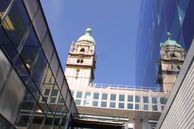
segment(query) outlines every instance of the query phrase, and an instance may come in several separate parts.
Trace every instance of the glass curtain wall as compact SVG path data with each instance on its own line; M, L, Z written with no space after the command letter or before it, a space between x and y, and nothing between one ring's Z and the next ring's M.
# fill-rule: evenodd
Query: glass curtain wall
M40 4L38 0L29 1L17 0L0 0L0 16L1 20L0 33L0 47L1 51L0 74L0 92L9 95L9 100L16 100L15 104L8 101L7 104L2 102L1 101L5 101L3 94L0 94L0 110L1 118L8 124L4 124L6 129L10 128L10 126L16 127L15 125L23 127L38 129L51 128L63 128L67 127L73 113L77 112L77 110L69 89L55 48ZM10 107L10 114L2 114L6 107ZM5 127L0 122L0 126ZM15 115L15 117L10 117L11 115ZM2 60L4 60L4 64Z
M167 32L171 32L171 39L177 41L185 50L187 52L190 46L194 36L194 29L190 29L194 27L194 7L193 9L194 1L192 0L150 0L148 1L142 1L141 4L140 20L139 25L138 36L136 48L136 85L140 86L157 87L161 87L157 83L158 72L159 68L160 60L160 43L164 43L167 39Z

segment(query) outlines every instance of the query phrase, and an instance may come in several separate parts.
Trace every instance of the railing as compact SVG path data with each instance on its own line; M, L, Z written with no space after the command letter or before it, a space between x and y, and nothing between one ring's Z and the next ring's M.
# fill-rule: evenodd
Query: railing
M161 91L162 93L162 89L159 87L153 87L139 86L126 85L112 84L107 84L95 83L91 83L91 87L100 88L112 89L127 90L140 91L159 92Z

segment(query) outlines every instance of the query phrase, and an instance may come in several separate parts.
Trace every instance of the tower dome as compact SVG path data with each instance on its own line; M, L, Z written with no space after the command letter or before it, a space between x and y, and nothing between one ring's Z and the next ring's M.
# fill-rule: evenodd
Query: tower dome
M160 46L161 47L171 46L179 48L181 48L183 47L174 40L171 40L171 33L169 32L167 32L168 39L164 42L166 43L161 43Z
M91 28L87 28L85 34L80 37L77 42L86 41L90 42L95 44L95 41L93 37L92 36L92 29Z

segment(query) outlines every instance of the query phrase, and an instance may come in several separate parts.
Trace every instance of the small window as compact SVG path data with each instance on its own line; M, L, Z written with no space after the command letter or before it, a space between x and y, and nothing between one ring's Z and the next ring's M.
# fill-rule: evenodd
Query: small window
M94 93L93 95L93 99L99 99L99 93Z
M107 102L102 101L101 103L101 107L107 107Z
M122 109L124 108L124 103L119 103L119 108L123 108Z
M91 93L90 92L86 92L84 98L89 99L91 98Z
M82 92L77 92L76 97L77 98L82 98Z
M135 96L135 102L140 102L140 96Z
M144 105L143 109L144 107L144 110L148 110L148 105Z
M110 99L110 100L115 101L116 99L116 94L111 94Z
M55 98L51 98L50 103L55 103L56 102L56 98L54 97Z
M133 102L133 96L132 95L128 95L128 102Z
M82 60L81 58L80 63L83 63L83 59Z
M56 89L54 89L51 94L51 96L57 96L58 94L58 90Z
M110 102L110 108L115 108L115 102Z
M140 108L139 104L135 104L135 109L137 110L141 109Z
M84 104L82 105L86 106L89 106L91 101L89 100L84 100Z
M125 97L125 95L119 95L119 101L124 101Z
M92 102L92 106L93 106L97 107L98 105L98 101L94 101Z
M81 105L81 100L77 99L75 101L76 105Z
M50 91L50 89L45 89L44 95L49 95Z
M143 96L143 103L149 103L149 98L147 96Z
M82 48L81 47L80 52L85 52L85 50L86 49Z
M153 111L157 111L158 110L157 105L152 105L152 107Z
M103 92L102 96L102 100L107 100L107 94L104 94Z
M160 99L160 103L162 104L166 104L167 100L166 98L162 97Z
M133 109L133 104L128 104L127 107L129 109Z
M152 102L153 104L157 104L157 97L152 97Z
M80 63L80 61L81 60L77 59L77 63Z
M64 101L61 95L58 100L58 103L64 103Z

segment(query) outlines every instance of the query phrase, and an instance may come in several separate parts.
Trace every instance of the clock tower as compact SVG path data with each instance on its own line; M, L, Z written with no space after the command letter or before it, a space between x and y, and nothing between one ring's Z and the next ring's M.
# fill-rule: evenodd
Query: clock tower
M78 39L77 41L72 43L68 57L66 65L65 74L66 78L70 88L73 87L85 87L90 86L90 84L94 78L95 62L96 62L95 51L95 47L96 47L94 38L92 36L92 30L91 28L87 28L85 34Z
M164 92L170 93L177 78L183 64L185 57L185 52L181 45L176 42L175 40L171 40L171 33L168 32L167 34L168 38L165 42L166 43L161 43L160 46L161 61L160 68L161 66L160 73L162 78L161 85L163 87L161 87Z

